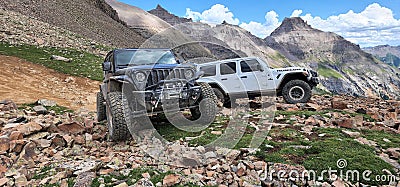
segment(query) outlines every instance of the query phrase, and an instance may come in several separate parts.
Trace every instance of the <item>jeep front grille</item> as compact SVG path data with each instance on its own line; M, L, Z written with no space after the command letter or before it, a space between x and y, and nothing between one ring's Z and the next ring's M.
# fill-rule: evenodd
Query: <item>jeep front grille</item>
M167 80L176 79L185 79L184 74L185 69L182 69L177 68L173 69L163 69L151 70L150 74L149 75L147 84L148 86L157 84L159 82L162 80Z

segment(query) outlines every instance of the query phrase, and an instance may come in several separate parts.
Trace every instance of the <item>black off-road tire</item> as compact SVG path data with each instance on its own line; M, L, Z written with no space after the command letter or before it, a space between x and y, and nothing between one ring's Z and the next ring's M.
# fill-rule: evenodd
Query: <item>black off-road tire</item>
M121 92L112 92L108 94L107 99L107 107L106 111L107 117L107 125L109 134L109 138L113 141L121 141L129 139L130 135L126 122L125 116L126 108L124 111L124 107L126 107L127 101L126 103L126 98L124 96Z
M302 80L292 80L287 83L284 86L282 90L282 94L285 101L290 104L303 103L305 103L309 101L311 97L312 94L310 85L306 82Z
M98 122L102 121L106 119L106 109L105 100L101 92L97 92L96 102L97 116L97 120Z
M214 94L216 95L217 101L217 106L220 107L224 106L224 105L226 101L225 95L223 93L219 88L213 88Z
M201 93L200 104L201 106L193 108L190 109L192 115L192 119L195 120L199 119L201 116L205 116L201 118L203 119L207 122L211 123L215 118L217 107L217 97L214 92L212 87L209 84L205 83L198 83L201 88ZM204 109L204 113L201 113L200 108L200 107ZM202 100L207 101L205 102L201 102Z

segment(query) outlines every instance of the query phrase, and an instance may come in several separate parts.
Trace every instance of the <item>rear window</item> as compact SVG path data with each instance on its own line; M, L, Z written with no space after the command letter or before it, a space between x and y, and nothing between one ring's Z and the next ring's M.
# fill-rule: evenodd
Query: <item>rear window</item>
M204 77L211 76L215 76L216 74L216 65L211 65L209 66L202 66L200 67L200 71L203 71L204 73L203 77L204 75Z
M261 67L258 61L254 59L250 59L252 60L241 61L240 64L241 68L241 72L245 72L260 71L261 69Z
M233 74L236 73L236 62L228 62L230 63L226 63L220 64L220 71L221 75Z

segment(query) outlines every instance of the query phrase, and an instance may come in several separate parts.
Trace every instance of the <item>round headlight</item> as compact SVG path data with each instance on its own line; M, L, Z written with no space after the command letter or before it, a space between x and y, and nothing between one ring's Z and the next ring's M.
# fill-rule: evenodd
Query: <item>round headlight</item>
M142 72L137 72L135 75L135 79L139 82L144 82L146 79L146 74Z
M190 79L193 78L194 74L193 70L185 70L184 75L186 79Z

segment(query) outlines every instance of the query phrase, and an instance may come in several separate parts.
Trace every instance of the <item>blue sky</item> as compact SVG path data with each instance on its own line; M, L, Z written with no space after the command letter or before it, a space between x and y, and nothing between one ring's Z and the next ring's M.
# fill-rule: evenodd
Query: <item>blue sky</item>
M331 31L339 34L347 39L364 47L386 44L395 45L400 45L400 0L332 0L328 1L302 0L267 0L269 1L251 0L242 1L236 0L229 1L213 0L196 1L180 0L120 0L122 2L136 6L145 10L149 10L154 8L159 4L175 15L182 17L190 17L195 20L211 24L216 24L226 20L232 24L236 24L248 30L255 35L261 38L268 36L282 21L285 17L296 16L300 16L312 26L325 31Z

